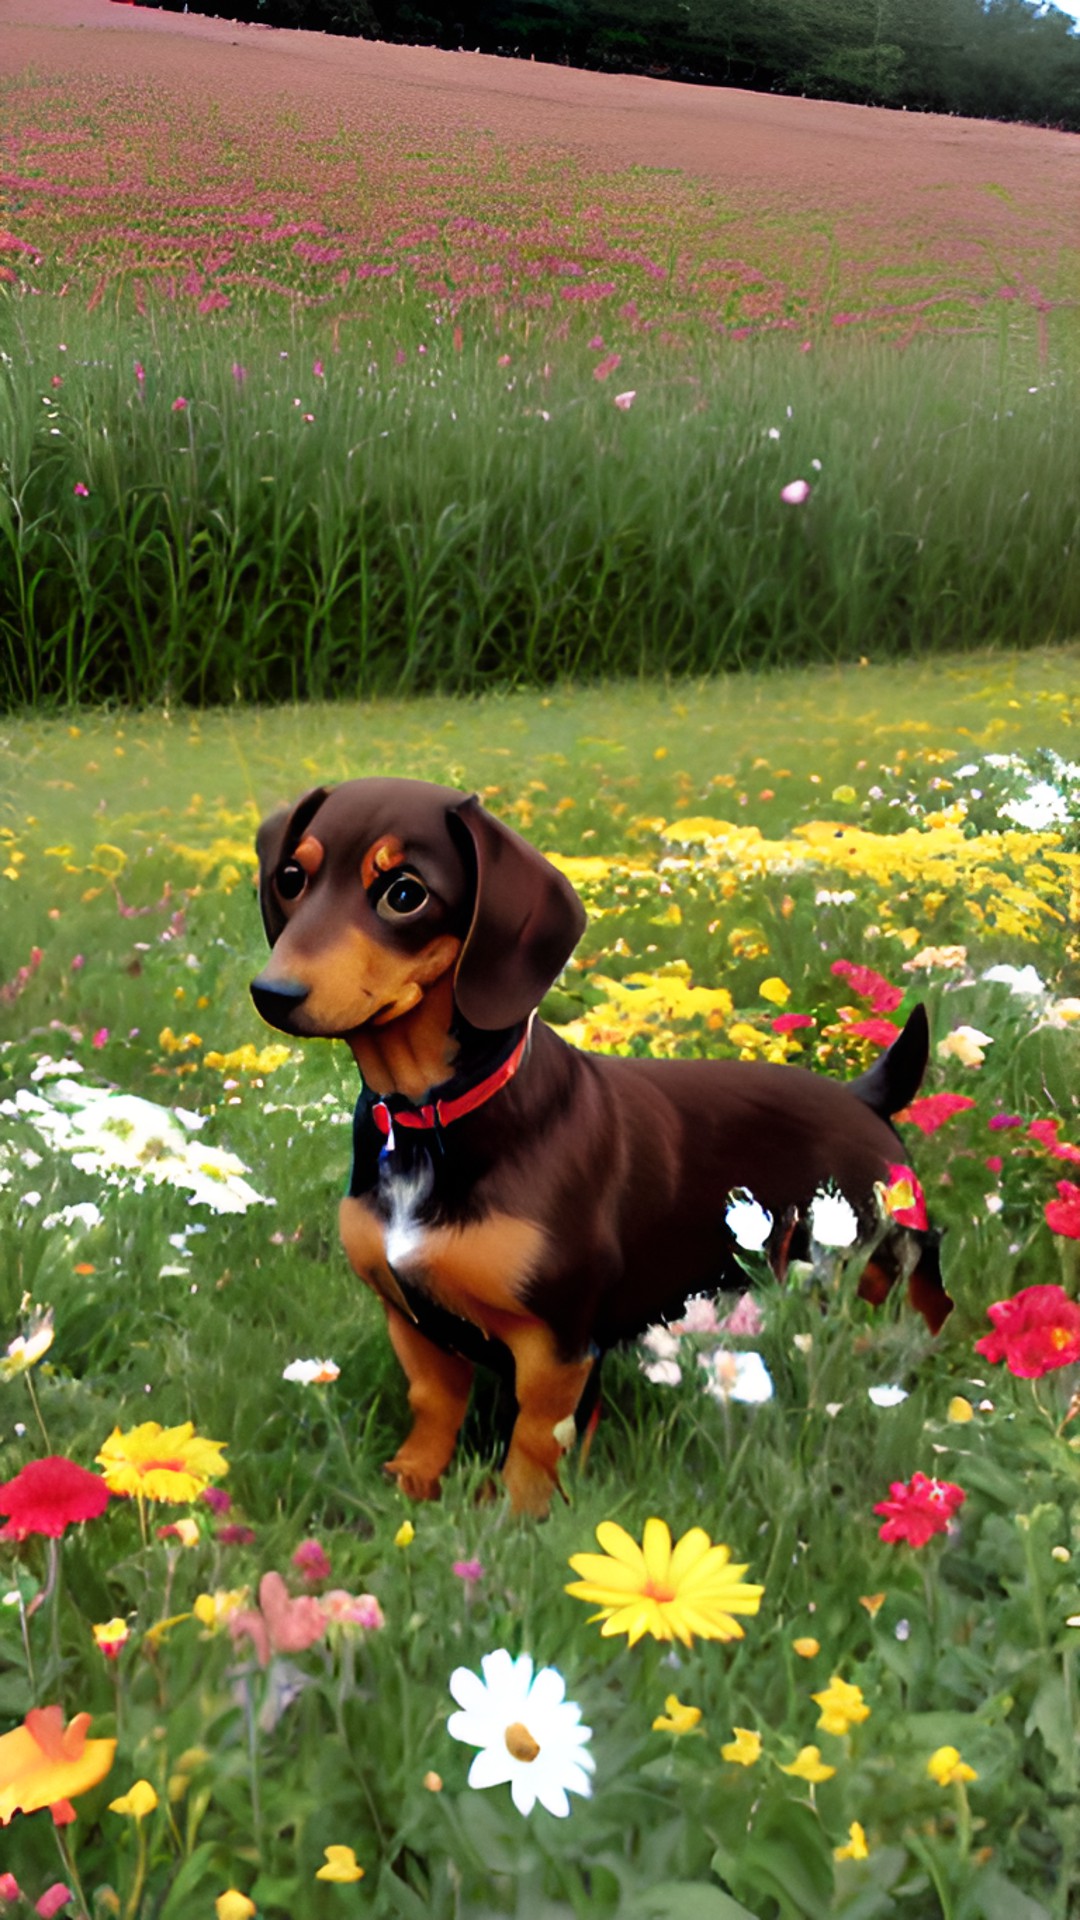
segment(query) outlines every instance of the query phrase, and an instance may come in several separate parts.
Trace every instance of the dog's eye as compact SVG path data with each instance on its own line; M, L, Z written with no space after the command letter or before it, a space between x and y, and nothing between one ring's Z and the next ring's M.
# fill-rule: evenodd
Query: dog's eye
M407 872L396 874L376 901L376 911L384 920L397 921L412 917L428 904L429 891L417 875Z
M275 876L275 883L278 894L284 900L294 900L300 896L306 886L308 877L305 871L298 862L292 860L282 863Z

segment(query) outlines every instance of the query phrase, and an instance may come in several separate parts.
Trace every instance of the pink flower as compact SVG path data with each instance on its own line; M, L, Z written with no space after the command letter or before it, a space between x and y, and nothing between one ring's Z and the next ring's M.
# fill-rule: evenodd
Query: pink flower
M764 1327L764 1316L752 1293L744 1292L732 1310L720 1323L719 1330L731 1336L757 1337Z
M260 1665L266 1668L273 1653L300 1653L324 1638L329 1616L322 1605L312 1597L291 1598L281 1575L275 1572L267 1572L259 1584L259 1609L248 1609L232 1615L227 1623L234 1643L246 1636L250 1638Z
M79 972L85 967L86 963L85 956L80 953L75 955L71 961L70 968L71 972Z
M109 1037L109 1029L102 1027L95 1031L91 1038L91 1044L94 1049L100 1050L108 1043Z
M352 1595L344 1590L330 1590L319 1601L331 1625L355 1625L366 1631L379 1630L385 1626L384 1615L377 1599L371 1594Z
M80 481L75 483L73 490L75 496L81 498L89 497L89 489L85 484Z
M800 478L788 483L781 489L780 496L781 500L787 504L800 505L805 503L810 496L811 490L809 483Z
M63 377L54 374L51 378L50 384L53 389L60 389L63 385Z
M621 363L621 355L613 352L607 354L593 367L593 377L599 381L605 380Z
M230 1523L218 1529L216 1537L221 1544L244 1546L254 1544L257 1536L254 1529L246 1525L235 1523Z
M140 386L145 382L145 369L137 359L134 363L134 376L137 382Z
M1023 1116L1013 1115L1002 1112L991 1117L987 1124L991 1130L1002 1130L1019 1128L1024 1125Z
M35 1905L34 1911L45 1920L51 1920L63 1906L74 1900L74 1892L62 1883L57 1882L43 1893Z
M331 1573L331 1563L322 1545L314 1539L308 1539L300 1543L292 1556L291 1563L300 1573L305 1581L312 1584L326 1580Z
M179 396L173 400L171 411L178 412L186 410L188 406L188 400L182 396Z
M715 1301L709 1295L697 1295L688 1301L683 1316L676 1322L671 1323L669 1331L676 1336L687 1334L709 1334L717 1331L719 1325Z
M210 1507L213 1512L219 1516L229 1511L231 1504L231 1496L222 1488L214 1486L209 1486L204 1489L199 1497L203 1503Z
M320 379L324 377L324 367L321 359L316 359L313 364L313 376Z
M617 408L623 411L629 411L636 397L636 390L629 390L614 396L614 403Z
M484 1569L482 1564L477 1558L452 1562L452 1572L464 1583L467 1588L479 1582L484 1576Z
M7 1904L14 1904L20 1901L23 1897L18 1884L11 1872L5 1872L0 1875L0 1902Z
M965 1491L953 1483L929 1478L921 1472L916 1472L909 1483L895 1482L890 1485L891 1498L875 1505L874 1512L885 1516L885 1521L879 1530L879 1537L886 1542L902 1542L919 1549L934 1535L947 1530L951 1518L966 1498Z
M246 369L240 363L234 363L231 370L235 384L239 387L243 385L247 377Z

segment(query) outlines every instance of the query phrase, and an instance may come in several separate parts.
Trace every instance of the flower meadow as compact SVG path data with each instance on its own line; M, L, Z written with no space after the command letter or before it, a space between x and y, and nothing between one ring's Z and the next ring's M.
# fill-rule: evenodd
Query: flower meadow
M0 231L0 444L0 707L51 702L329 698L826 660L1071 639L1080 620L1075 413L1077 269L1073 205L1051 168L953 191L927 180L896 195L826 178L728 182L645 165L590 164L556 140L508 140L469 118L415 126L365 119L334 94L219 99L217 76L198 124L175 82L32 70L4 84L5 227Z
M11 1913L236 1920L253 1915L753 1916L1071 1916L1080 1882L1076 1664L1080 1614L1076 1425L1080 1371L1080 780L1076 657L1067 652L695 684L269 712L9 722L0 879L5 901L0 1032L0 1900ZM936 1227L954 1311L936 1340L900 1297L875 1308L857 1297L851 1209L836 1190L814 1200L811 1257L779 1287L764 1265L768 1218L752 1193L727 1197L746 1290L699 1301L607 1364L602 1418L546 1524L515 1520L490 1493L501 1409L484 1381L439 1503L412 1507L381 1476L406 1412L376 1303L354 1282L335 1235L356 1079L330 1043L291 1047L259 1025L245 991L262 952L254 885L254 823L306 781L385 771L465 784L564 866L588 904L590 926L543 1013L576 1043L621 1051L787 1060L846 1077L865 1068L920 999L931 1014L932 1067L901 1128L882 1209Z

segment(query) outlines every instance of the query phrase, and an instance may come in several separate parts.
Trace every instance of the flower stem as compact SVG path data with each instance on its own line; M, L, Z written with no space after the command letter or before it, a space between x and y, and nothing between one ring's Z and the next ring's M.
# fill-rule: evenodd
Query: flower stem
M135 1870L130 1894L125 1911L125 1920L136 1920L136 1916L145 1878L147 1859L147 1843L143 1819L139 1818L137 1822L137 1854Z
M51 1453L52 1449L48 1433L41 1412L39 1403L34 1386L31 1372L28 1370L25 1375L26 1385L37 1422L41 1432L47 1452Z
M73 1855L69 1848L62 1828L54 1825L54 1832L66 1879L74 1891L77 1899L79 1910L76 1920L89 1920L89 1910Z

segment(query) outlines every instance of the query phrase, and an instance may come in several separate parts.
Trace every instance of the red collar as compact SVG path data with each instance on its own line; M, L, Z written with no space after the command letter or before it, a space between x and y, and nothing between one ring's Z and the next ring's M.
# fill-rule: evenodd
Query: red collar
M440 1100L415 1108L391 1109L383 1100L376 1100L369 1110L379 1130L392 1145L394 1125L425 1130L445 1127L484 1104L513 1078L524 1059L531 1036L535 1013L530 1016L524 1032L514 1050L493 1073L463 1093L449 1100Z

